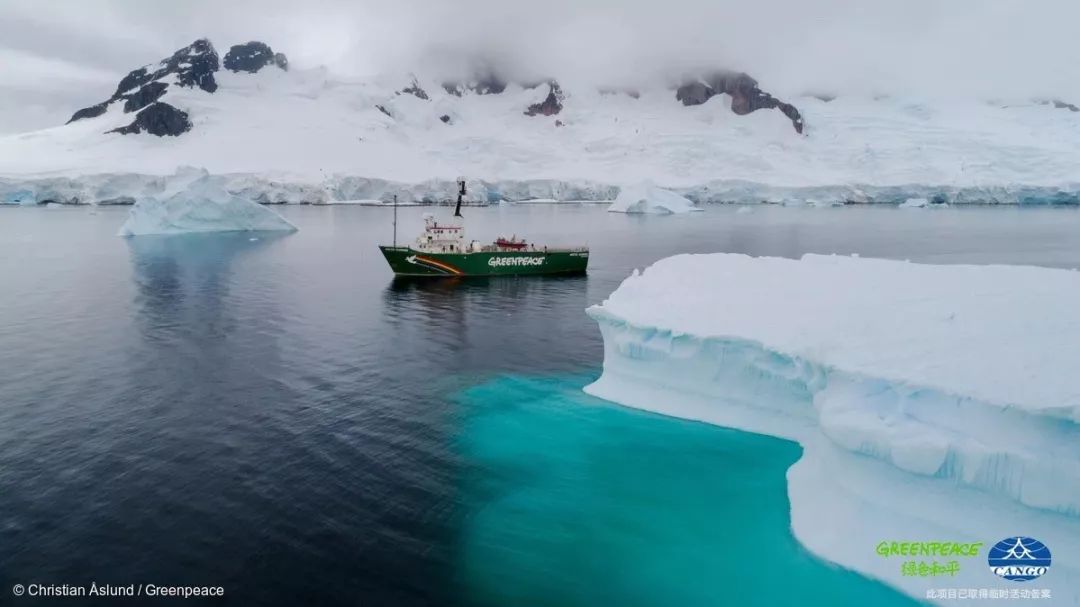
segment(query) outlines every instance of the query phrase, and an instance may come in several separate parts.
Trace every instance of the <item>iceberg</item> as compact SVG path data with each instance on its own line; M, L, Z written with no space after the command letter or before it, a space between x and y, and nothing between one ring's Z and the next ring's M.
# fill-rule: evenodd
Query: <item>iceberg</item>
M144 195L137 199L129 214L128 218L119 231L119 236L157 235L191 233L244 231L296 231L296 227L275 212L251 200L229 192L206 172L195 169L183 169L177 172L177 178L159 194Z
M698 208L688 199L671 191L656 187L650 184L640 184L640 185L625 187L621 189L616 199L607 210L611 212L653 214L664 214L685 213L703 210Z
M896 586L923 600L928 589L951 586L984 587L1001 580L987 575L985 556L965 562L961 576L945 581L903 576L898 562L874 556L873 545L896 536L924 541L961 540L990 544L1020 533L1053 543L1056 571L1037 582L1063 604L1080 604L1080 376L1074 370L1080 359L1080 272L1030 267L934 265L852 257L807 255L798 260L712 254L673 256L627 278L608 299L586 311L598 323L604 339L603 374L586 392L631 407L787 438L803 445L803 458L788 473L793 533L813 553Z

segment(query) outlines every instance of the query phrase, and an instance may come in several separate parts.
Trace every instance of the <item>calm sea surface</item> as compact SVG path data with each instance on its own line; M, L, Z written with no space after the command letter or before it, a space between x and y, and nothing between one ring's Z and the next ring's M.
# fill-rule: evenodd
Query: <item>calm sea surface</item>
M1080 268L1080 212L1070 209L755 208L750 214L719 206L691 216L641 217L610 214L597 205L523 205L466 209L468 235L483 240L515 233L544 244L589 244L593 251L587 278L395 282L374 245L391 240L390 209L343 207L276 207L301 229L296 234L118 238L127 209L0 208L0 604L36 604L10 595L13 584L223 585L227 596L212 605L648 605L907 604L904 598L878 584L818 560L802 550L790 534L784 473L801 452L793 443L629 410L585 396L579 388L597 375L602 355L600 335L582 310L608 295L630 271L673 253L722 251L784 256L836 252L946 263L1015 263ZM398 241L415 237L426 209L401 208Z

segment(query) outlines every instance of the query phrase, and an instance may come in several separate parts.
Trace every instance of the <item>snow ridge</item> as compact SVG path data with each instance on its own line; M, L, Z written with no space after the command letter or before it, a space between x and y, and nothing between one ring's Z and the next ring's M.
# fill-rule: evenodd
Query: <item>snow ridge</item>
M899 203L909 198L945 197L948 202L1080 202L1080 188L1075 169L1080 162L1080 119L1076 113L1033 102L1000 104L960 100L840 97L828 102L812 97L786 97L798 106L806 126L803 136L792 132L790 120L778 110L735 115L729 94L715 95L699 105L684 106L669 87L659 85L630 94L604 94L593 85L560 81L561 109L556 116L524 115L529 106L543 104L552 91L547 85L528 88L510 82L500 94L448 93L435 79L403 74L359 82L338 78L323 70L262 69L257 73L216 71L213 94L196 87L171 86L158 100L188 114L192 129L177 137L106 134L133 121L118 102L103 108L103 113L51 129L0 137L0 178L31 180L125 174L165 176L184 165L202 167L214 175L248 175L297 187L340 178L383 180L400 184L418 184L436 180L450 184L461 175L491 183L520 184L542 180L616 187L649 179L698 203L713 201L745 202L816 196L838 201Z

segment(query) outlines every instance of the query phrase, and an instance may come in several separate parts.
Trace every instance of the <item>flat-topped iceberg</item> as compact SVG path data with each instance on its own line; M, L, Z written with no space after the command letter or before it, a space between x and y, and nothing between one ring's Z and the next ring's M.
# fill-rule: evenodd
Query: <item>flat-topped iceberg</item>
M703 210L694 206L692 201L676 193L646 183L622 188L614 202L609 206L608 211L612 212L650 214L664 214L685 213Z
M848 257L808 255L799 260L714 254L672 256L627 279L606 301L587 310L599 323L605 344L603 375L586 391L626 405L792 439L804 446L804 457L788 473L795 536L817 554L895 584L921 599L928 588L989 585L1001 580L983 576L986 561L966 566L971 574L934 583L902 576L898 563L874 557L873 545L896 535L915 540L962 539L991 545L1004 537L1027 534L1053 544L1056 573L1038 581L1068 605L1080 601L1080 379L1080 272L1013 266L940 266Z
M188 169L178 172L178 179L160 193L149 194L139 197L131 209L127 220L119 231L119 236L155 235L193 233L242 231L294 231L298 229L275 212L249 199L232 194L203 171Z

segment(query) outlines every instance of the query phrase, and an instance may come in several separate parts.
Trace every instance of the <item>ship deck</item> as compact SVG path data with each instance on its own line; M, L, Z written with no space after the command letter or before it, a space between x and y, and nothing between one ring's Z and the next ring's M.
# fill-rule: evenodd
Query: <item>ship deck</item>
M525 254L548 253L588 253L590 249L586 246L580 247L531 247L519 249L486 245L477 250L471 251L459 251L427 250L405 245L394 246L390 245L380 245L384 250L403 252L410 251L432 255L446 254L459 255L466 255L482 253L516 253Z

